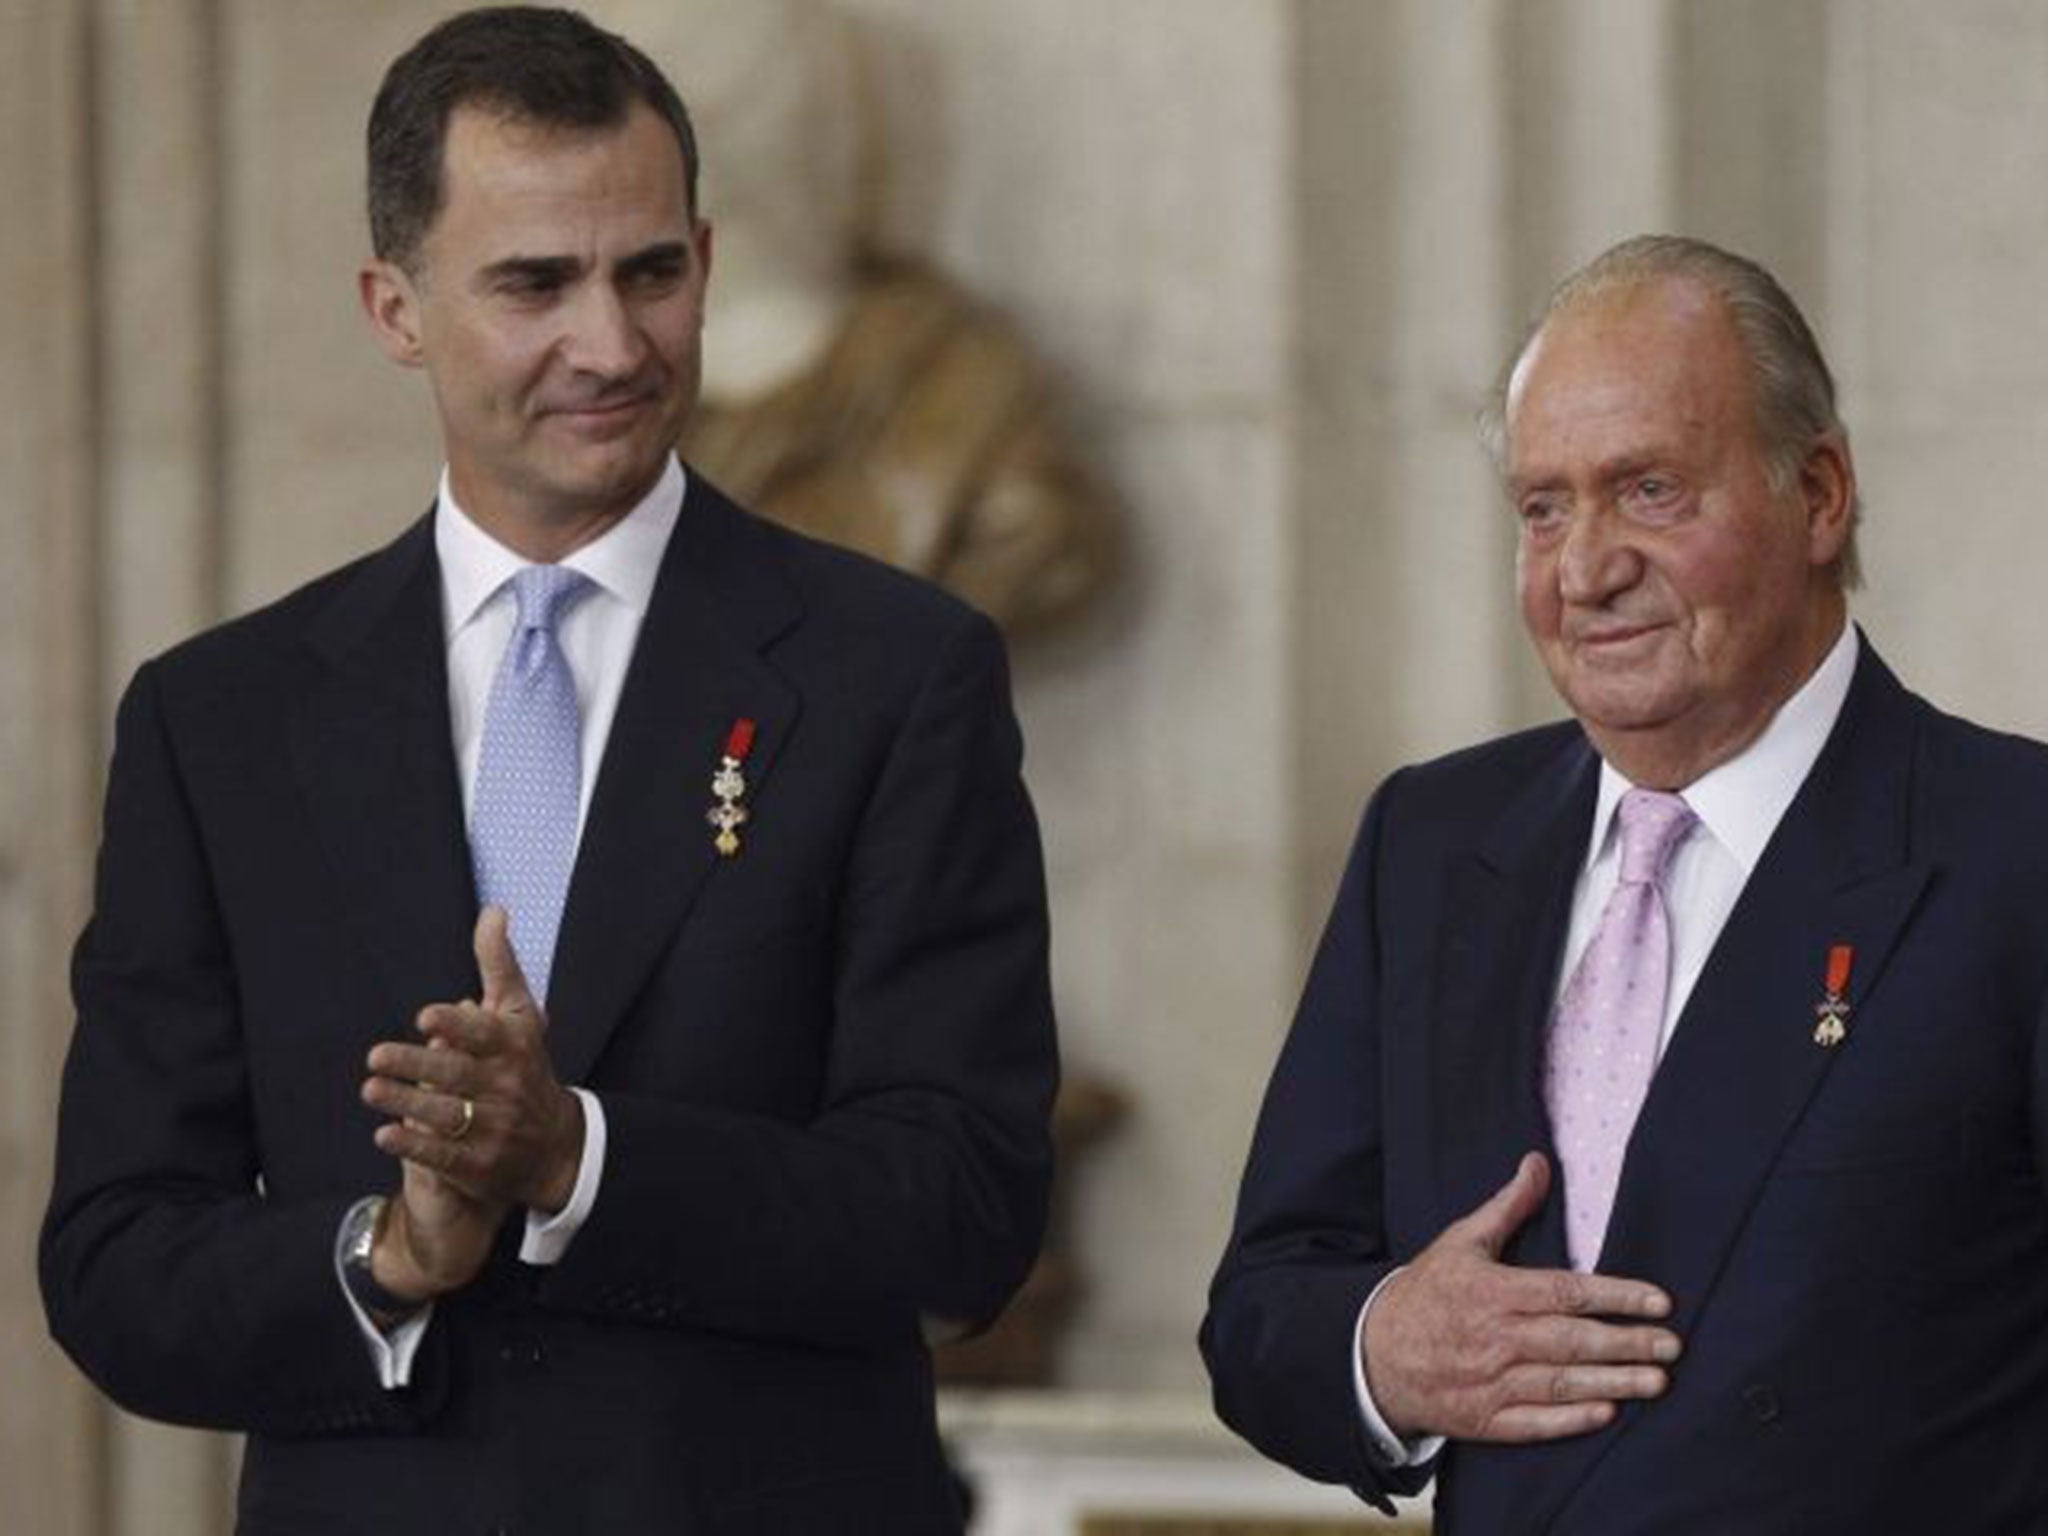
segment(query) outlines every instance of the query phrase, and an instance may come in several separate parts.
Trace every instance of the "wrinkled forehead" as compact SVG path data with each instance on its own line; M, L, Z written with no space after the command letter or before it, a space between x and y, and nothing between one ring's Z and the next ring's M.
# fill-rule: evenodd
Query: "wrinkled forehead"
M622 124L611 128L566 128L464 108L450 121L441 206L422 244L423 272L436 268L441 280L504 260L572 257L604 262L660 243L687 240L692 232L681 153L665 122L651 109L637 104Z
M1504 395L1506 443L1512 461L1517 440L1579 424L1636 417L1657 417L1674 429L1720 419L1727 410L1748 411L1751 393L1748 367L1724 301L1704 284L1681 278L1662 278L1587 292L1549 314L1517 358Z
M658 112L637 98L615 122L587 126L552 123L487 103L465 104L451 114L443 146L444 203L464 189L545 189L594 181L605 186L623 177L633 178L644 190L672 191L677 198L685 196L687 173L680 144Z

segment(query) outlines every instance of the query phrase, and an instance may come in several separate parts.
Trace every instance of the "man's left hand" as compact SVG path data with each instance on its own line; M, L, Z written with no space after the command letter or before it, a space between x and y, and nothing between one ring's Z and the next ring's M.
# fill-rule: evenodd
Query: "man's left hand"
M479 916L474 941L484 994L482 1000L435 1004L423 1009L415 1022L426 1044L381 1043L370 1052L363 1098L370 1106L393 1117L374 1137L383 1152L433 1169L458 1188L480 1199L509 1201L544 1214L559 1213L570 1197L581 1158L584 1132L581 1102L556 1079L545 1045L546 1022L511 951L504 911L490 906Z

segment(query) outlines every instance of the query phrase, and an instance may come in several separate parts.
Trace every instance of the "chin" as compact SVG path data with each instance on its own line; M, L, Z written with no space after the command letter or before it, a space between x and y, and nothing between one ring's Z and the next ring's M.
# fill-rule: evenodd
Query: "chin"
M1640 686L1641 680L1608 676L1590 680L1579 678L1557 688L1574 715L1587 725L1613 732L1635 731L1653 728L1668 722L1680 711L1669 689Z
M671 448L665 441L657 448L644 448L607 455L599 462L564 467L554 480L565 495L598 506L607 505L625 496L638 496L651 487L660 474Z

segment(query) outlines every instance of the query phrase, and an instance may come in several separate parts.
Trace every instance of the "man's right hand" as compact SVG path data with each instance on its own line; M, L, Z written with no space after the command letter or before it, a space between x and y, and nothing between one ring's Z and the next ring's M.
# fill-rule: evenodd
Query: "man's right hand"
M1656 1398L1667 1386L1667 1366L1679 1355L1680 1339L1666 1327L1602 1319L1662 1319L1671 1313L1670 1297L1646 1282L1571 1271L1522 1269L1498 1259L1511 1235L1540 1208L1551 1184L1548 1161L1534 1152L1525 1155L1511 1180L1475 1211L1448 1226L1412 1263L1388 1281L1367 1311L1363 1348L1367 1388L1383 1419L1404 1440L1434 1434L1463 1439L1514 1442L1540 1441L1590 1432L1610 1422L1622 1400Z

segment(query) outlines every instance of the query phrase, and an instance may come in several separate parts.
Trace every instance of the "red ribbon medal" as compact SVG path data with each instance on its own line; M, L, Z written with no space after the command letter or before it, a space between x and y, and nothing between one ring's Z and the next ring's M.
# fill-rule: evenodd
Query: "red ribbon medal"
M1830 946L1827 957L1823 999L1814 1007L1818 1022L1812 1035L1816 1044L1826 1048L1838 1046L1846 1038L1848 1018L1852 1010L1845 999L1853 964L1854 948L1846 943Z
M756 726L752 718L735 719L729 732L719 766L711 781L711 788L717 802L707 811L707 821L716 831L714 846L721 855L728 858L737 854L741 846L738 829L749 820L749 812L742 802L748 787L742 768L754 742Z

